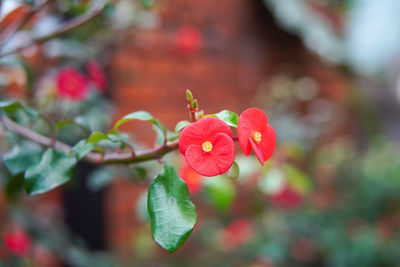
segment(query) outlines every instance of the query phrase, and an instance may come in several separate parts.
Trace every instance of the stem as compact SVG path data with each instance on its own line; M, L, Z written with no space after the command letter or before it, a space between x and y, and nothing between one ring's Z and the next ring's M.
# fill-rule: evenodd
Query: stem
M172 142L168 142L161 146L156 148L140 151L132 155L132 153L110 153L102 155L95 153L91 152L87 154L84 158L86 161L97 164L126 164L135 163L158 159L170 152L178 148L178 140ZM23 137L36 143L46 147L53 147L56 149L61 150L68 153L72 150L71 146L56 140L52 140L52 139L37 133L30 129L26 127L20 125L14 122L7 117L3 116L0 121L4 126L7 129L14 132Z
M196 122L197 121L195 111L191 109L190 112L191 117L192 121L192 122Z
M26 16L19 21L19 22L14 25L14 27L8 27L12 29L6 30L4 31L2 35L0 35L0 47L1 47L8 41L20 30L27 24L32 17L44 7L45 7L48 2L47 0L43 0L38 6L34 8L26 14Z
M101 13L105 6L105 3L95 6L92 11L80 16L74 18L66 22L57 30L47 35L41 37L35 38L28 42L11 50L4 52L0 53L0 57L2 57L16 53L17 53L36 44L39 44L47 41L51 39L59 36L80 26L88 22L93 19Z

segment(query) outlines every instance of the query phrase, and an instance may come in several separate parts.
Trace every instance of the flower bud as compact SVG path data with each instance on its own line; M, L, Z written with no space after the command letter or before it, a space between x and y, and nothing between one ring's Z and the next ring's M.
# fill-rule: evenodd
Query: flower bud
M187 99L188 101L192 101L193 100L193 96L190 90L187 89L186 92Z
M197 109L198 107L198 103L197 99L195 99L192 104L192 109Z

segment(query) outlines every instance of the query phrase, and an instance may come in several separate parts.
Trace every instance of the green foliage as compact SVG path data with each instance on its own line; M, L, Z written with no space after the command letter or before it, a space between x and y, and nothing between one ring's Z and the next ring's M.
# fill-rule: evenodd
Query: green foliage
M40 157L42 152L42 148L38 145L29 142L25 142L21 145L16 145L7 153L3 156L3 160L6 167L11 175L16 175L25 172L26 169L36 164L40 161Z
M167 136L167 131L163 125L149 113L145 111L139 111L128 114L121 119L116 122L114 126L114 130L118 129L120 126L130 121L135 120L147 121L150 122L161 131L161 132L166 140Z
M178 131L184 130L182 129L191 123L189 121L183 120L185 121L180 121L176 124L175 128L175 132L180 132Z
M235 113L231 111L227 110L223 110L218 113L209 116L212 116L220 119L227 123L229 126L237 128L238 120L239 116Z
M219 176L211 178L205 180L205 184L206 192L211 202L218 210L223 211L230 209L235 197L236 192L231 180L223 176Z
M196 207L191 201L186 183L177 175L173 167L166 163L164 165L164 172L160 174L154 179L149 188L148 199L148 208L151 220L152 231L152 235L155 241L162 247L171 253L180 247L191 233L197 221Z
M145 8L149 9L153 7L155 3L154 2L156 1L152 0L140 0L140 2Z
M25 173L25 188L28 194L33 195L47 192L56 187L69 181L74 172L74 168L77 162L75 157L68 156L63 152L50 148L45 151L39 163L28 168Z

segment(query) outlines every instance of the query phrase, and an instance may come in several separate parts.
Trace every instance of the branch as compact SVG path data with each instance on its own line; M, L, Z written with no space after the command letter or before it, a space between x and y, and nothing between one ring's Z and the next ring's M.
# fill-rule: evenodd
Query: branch
M17 53L36 44L40 44L74 29L88 22L93 19L101 13L105 6L105 2L93 8L91 12L85 14L74 18L66 22L57 30L47 35L41 37L35 38L28 42L11 50L4 52L0 53L0 57L2 57L16 53Z
M0 47L1 47L8 41L20 30L30 21L32 17L36 14L44 7L48 4L47 0L42 1L37 7L31 9L25 16L25 17L18 21L18 23L14 23L12 26L14 27L8 27L12 29L6 30L0 35Z
M124 164L137 163L151 160L155 159L159 159L168 153L178 148L178 140L172 142L168 142L162 146L152 149L137 152L134 156L130 153L110 153L103 155L91 152L87 154L84 158L86 161L97 164ZM37 133L30 129L26 127L20 125L6 117L1 117L1 122L7 130L12 131L25 138L32 141L45 147L53 147L56 149L61 150L68 153L72 150L71 146L61 142L52 140L52 139Z

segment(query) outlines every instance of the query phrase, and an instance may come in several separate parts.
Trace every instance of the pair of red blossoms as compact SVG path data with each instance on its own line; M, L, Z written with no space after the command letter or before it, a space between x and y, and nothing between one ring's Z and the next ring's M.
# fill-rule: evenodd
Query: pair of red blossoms
M232 165L234 160L235 148L230 127L222 120L212 117L207 117L189 125L183 130L179 140L179 147L181 152L185 157L186 161L190 167L203 176L215 176L227 172ZM246 110L240 115L237 128L239 145L246 156L250 155L252 148L261 164L261 165L272 156L276 145L276 135L274 129L268 123L267 117L261 109L251 108Z
M62 69L57 73L56 80L57 84L58 92L61 98L65 98L74 101L79 101L83 100L87 98L89 93L88 89L90 82L94 84L96 90L100 92L104 91L107 86L107 81L106 76L98 62L94 60L89 60L85 65L87 71L88 77L87 77L76 69L71 67L66 67Z

